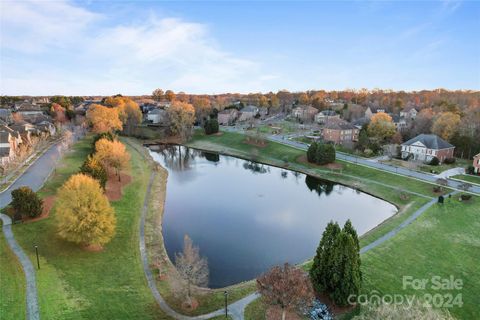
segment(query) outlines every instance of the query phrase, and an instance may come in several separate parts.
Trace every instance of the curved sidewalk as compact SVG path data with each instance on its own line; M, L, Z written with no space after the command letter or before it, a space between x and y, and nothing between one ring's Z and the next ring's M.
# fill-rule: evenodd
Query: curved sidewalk
M5 238L8 244L13 252L17 257L22 266L26 279L26 313L27 319L31 320L35 320L40 319L39 312L36 283L35 275L35 271L33 266L30 260L18 244L15 239L11 227L11 218L4 214L0 214L0 218L3 223L3 230Z

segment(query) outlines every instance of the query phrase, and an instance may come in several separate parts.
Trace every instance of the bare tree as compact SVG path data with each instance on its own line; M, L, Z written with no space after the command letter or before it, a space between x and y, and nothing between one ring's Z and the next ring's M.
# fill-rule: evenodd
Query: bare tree
M300 269L286 263L283 267L279 266L275 266L269 271L257 279L257 288L268 304L279 305L282 309L282 320L285 320L287 310L297 310L306 305L309 305L313 299L313 291L312 286L307 274Z
M190 304L191 302L191 285L202 286L208 285L209 274L208 263L206 258L200 256L198 247L194 246L192 241L188 235L185 235L183 252L175 254L175 264L178 271L181 276L187 283L187 298Z

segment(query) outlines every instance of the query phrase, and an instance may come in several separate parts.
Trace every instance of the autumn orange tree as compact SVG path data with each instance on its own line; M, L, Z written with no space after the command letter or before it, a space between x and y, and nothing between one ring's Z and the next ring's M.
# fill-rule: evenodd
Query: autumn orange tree
M94 157L102 163L107 168L109 167L114 168L117 175L120 181L120 171L126 168L130 160L130 156L126 149L124 144L117 140L111 141L107 139L103 138L95 142L95 153Z
M443 112L438 115L435 119L433 123L431 131L435 134L446 140L450 140L457 130L461 119L459 115L455 113L451 112Z
M119 113L117 109L104 106L96 104L92 104L88 110L86 115L87 119L90 123L95 133L100 133L111 132L117 130L122 130L122 123L119 117Z
M170 129L173 135L178 135L182 141L187 139L190 135L192 130L195 119L195 112L194 108L191 104L185 103L178 101L174 101L167 111L170 119L171 123Z
M396 132L396 128L390 115L380 112L373 115L370 123L368 126L368 132L370 136L377 139L381 141L385 141L391 138Z
M313 300L313 290L307 274L300 269L286 263L283 267L279 266L275 266L268 272L257 279L257 289L268 304L279 305L282 310L282 320L285 320L286 312L290 310L296 311L299 307L307 305Z
M56 219L59 236L65 240L86 246L101 246L109 242L115 233L116 219L114 211L103 191L98 181L84 174L77 174L70 177L58 191L56 203Z

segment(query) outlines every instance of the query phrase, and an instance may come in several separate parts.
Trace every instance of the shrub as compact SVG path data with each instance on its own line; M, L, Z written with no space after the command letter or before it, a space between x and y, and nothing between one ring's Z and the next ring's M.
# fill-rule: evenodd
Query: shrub
M464 201L469 200L473 197L471 195L467 194L462 194L461 196L461 200Z
M105 189L107 180L108 179L107 172L105 168L101 162L95 157L89 155L85 161L80 169L80 172L98 180L102 188Z
M444 161L445 164L454 164L456 161L456 159L454 158L446 158Z
M210 119L206 121L204 126L205 132L208 135L216 133L218 133L219 129L219 125L217 119Z
M435 166L438 166L440 162L438 158L436 157L434 157L430 160L429 165Z
M471 174L471 175L475 174L475 170L474 166L470 165L471 166L468 166L466 170L467 174Z
M43 208L43 202L33 190L28 187L23 186L11 192L12 198L12 206L16 212L22 215L31 217L35 217L39 216L42 212Z
M335 147L331 144L325 144L321 143L313 142L307 151L307 161L318 164L323 165L334 162L336 157L335 152Z

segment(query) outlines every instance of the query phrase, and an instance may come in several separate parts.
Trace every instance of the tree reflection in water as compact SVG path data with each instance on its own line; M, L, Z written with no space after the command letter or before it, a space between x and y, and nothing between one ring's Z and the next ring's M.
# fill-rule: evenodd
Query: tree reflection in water
M320 196L324 193L326 194L324 195L329 195L334 189L335 183L329 181L316 178L312 176L306 175L305 182L310 191L314 191Z

